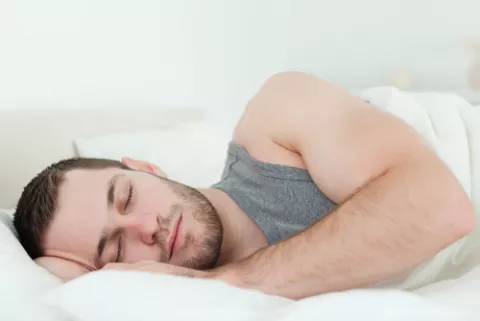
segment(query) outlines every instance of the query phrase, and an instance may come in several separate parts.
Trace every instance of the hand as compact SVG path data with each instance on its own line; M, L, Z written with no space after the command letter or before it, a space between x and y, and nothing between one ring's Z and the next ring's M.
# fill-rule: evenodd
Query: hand
M174 265L152 261L141 261L134 263L111 263L106 265L102 270L123 270L140 271L163 274L167 274L181 276L197 278L215 278L215 273L208 271L196 270Z
M247 288L253 288L247 284L243 284L240 279L236 276L235 271L231 269L230 265L223 266L212 270L196 270L170 264L155 262L157 261L142 261L134 263L111 263L106 265L102 270L120 270L141 271L153 273L173 275L194 278L209 279L223 282L231 286Z

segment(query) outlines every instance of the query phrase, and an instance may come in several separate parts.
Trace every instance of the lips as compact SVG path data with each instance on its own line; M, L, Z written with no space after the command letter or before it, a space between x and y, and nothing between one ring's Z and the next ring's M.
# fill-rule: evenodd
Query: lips
M170 260L173 254L173 249L176 239L177 239L178 231L182 218L182 216L180 216L177 220L173 226L172 231L170 235L168 243L169 253L169 258Z

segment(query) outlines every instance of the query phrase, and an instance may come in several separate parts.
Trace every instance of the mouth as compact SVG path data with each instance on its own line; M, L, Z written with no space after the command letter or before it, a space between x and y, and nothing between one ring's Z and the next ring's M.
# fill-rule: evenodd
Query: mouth
M179 227L182 220L183 215L180 215L180 216L177 220L173 226L170 236L168 244L169 248L169 260L170 260L173 254L174 248L175 243L177 238Z

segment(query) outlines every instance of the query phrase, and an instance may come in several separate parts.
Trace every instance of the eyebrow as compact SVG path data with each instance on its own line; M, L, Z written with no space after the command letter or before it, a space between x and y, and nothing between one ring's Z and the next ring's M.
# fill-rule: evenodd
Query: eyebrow
M112 236L112 235L117 233L109 233L105 227L102 231L99 241L97 245L96 252L94 259L94 263L97 268L100 268L102 255L105 249L107 242ZM112 177L109 181L107 187L107 208L111 207L114 202L115 188L115 184L118 178L124 174L117 174Z

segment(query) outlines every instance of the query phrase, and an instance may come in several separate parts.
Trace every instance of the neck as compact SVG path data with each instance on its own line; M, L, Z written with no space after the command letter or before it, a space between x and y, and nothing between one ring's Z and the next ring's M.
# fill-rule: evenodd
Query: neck
M237 261L251 254L267 244L266 238L258 226L227 194L220 190L212 188L198 189L212 204L216 209L223 226L223 238L219 260L217 265L220 266Z

